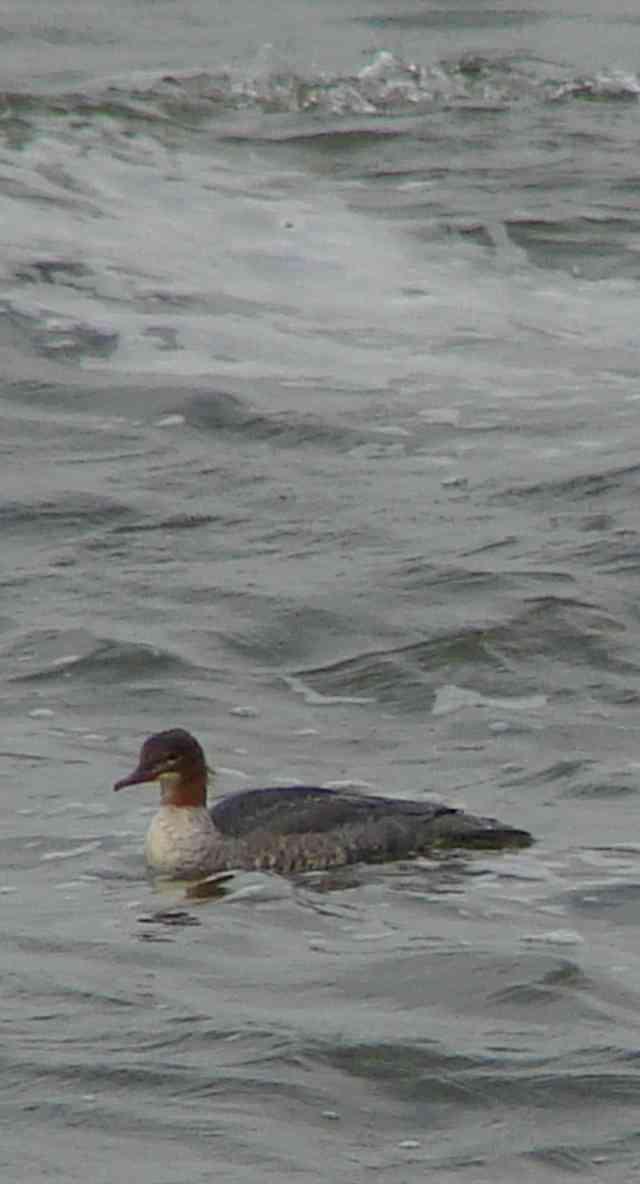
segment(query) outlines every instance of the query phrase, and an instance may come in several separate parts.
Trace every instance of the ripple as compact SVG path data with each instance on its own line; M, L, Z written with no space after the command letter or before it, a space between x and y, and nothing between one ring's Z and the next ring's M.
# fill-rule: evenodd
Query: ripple
M9 677L11 681L21 683L76 679L116 683L142 678L161 679L193 672L196 668L184 659L152 645L98 638L84 630L57 632L46 630L32 634L10 647L5 656L22 669Z
M616 467L599 472L593 472L521 486L517 486L494 495L490 500L496 502L514 503L526 498L534 504L543 507L554 505L558 509L558 502L562 507L576 501L582 506L586 501L590 506L594 499L600 498L616 490L626 490L629 496L636 496L640 490L640 465L634 464L626 466Z
M554 685L557 692L562 685L561 670L565 681L579 677L575 668L585 665L604 674L615 685L616 678L635 678L640 667L617 646L616 634L624 629L614 617L589 604L571 598L550 596L531 598L525 610L501 624L444 632L437 637L400 647L365 652L324 666L296 671L296 675L308 688L324 696L339 695L373 696L377 701L400 704L406 709L433 709L440 695L441 706L454 686L458 706L483 701L494 707L536 709L544 705L546 688ZM539 662L540 656L549 661L542 680ZM605 698L612 688L606 681L600 692Z
M50 499L30 499L26 497L0 501L0 525L4 533L31 530L40 536L45 530L48 535L57 532L66 532L71 528L85 527L88 532L102 525L108 525L119 519L130 517L132 512L127 506L112 499L89 493L61 495Z

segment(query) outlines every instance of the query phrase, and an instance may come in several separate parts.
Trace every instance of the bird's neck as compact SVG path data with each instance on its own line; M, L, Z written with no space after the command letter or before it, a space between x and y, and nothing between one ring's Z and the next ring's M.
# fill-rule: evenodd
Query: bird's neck
M207 782L206 773L197 772L191 775L187 775L175 773L165 773L159 778L161 789L161 802L163 806L191 808L198 807L206 808L207 792Z

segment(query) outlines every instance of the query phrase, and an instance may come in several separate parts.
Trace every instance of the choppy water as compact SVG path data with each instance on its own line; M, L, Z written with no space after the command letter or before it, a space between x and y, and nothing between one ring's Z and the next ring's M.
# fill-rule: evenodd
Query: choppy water
M635 1181L639 1165L640 755L638 198L639 22L629 7L398 3L231 5L132 3L54 7L37 0L2 14L0 390L2 908L5 937L0 1164L5 1181L315 1181ZM154 790L111 794L148 731L179 723L196 732L217 768L217 792L293 779L358 784L395 794L434 793L534 831L531 851L361 869L297 882L242 874L224 898L198 905L152 891L140 855Z

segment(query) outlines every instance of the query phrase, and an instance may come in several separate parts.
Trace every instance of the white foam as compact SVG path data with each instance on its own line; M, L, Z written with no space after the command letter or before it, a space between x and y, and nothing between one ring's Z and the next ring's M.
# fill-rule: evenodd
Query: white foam
M65 851L54 851L43 854L40 858L42 862L71 859L86 854L90 853L100 848L101 844L100 839Z
M492 710L535 711L545 707L547 703L547 696L540 694L521 697L505 698L497 698L486 696L479 692L468 688L460 687L455 684L446 684L437 690L432 710L432 714L436 716L447 714L469 707L480 707Z
M307 686L301 679L291 676L283 676L285 683L296 693L301 694L308 705L318 705L323 706L337 704L367 704L375 701L370 697L366 697L343 695L324 695Z

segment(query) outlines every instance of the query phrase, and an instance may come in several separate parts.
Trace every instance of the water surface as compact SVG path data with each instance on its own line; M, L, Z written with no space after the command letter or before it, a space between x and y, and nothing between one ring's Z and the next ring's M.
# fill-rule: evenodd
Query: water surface
M8 1181L154 1181L352 1180L489 1182L632 1181L637 1173L639 751L637 190L638 20L623 6L458 3L221 5L137 3L53 9L36 0L2 17L0 425L2 796L2 903L6 936L1 1163ZM111 794L148 732L179 724L197 733L216 772L213 793L297 780L444 799L531 829L538 843L529 851L436 859L288 880L240 874L220 899L199 904L155 889L144 877L142 843L156 791Z

